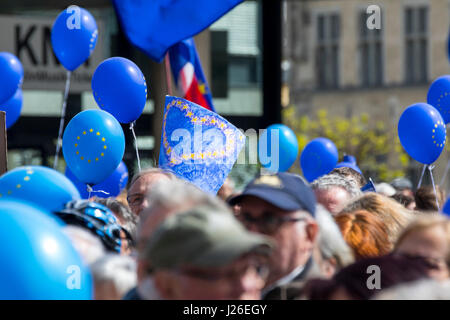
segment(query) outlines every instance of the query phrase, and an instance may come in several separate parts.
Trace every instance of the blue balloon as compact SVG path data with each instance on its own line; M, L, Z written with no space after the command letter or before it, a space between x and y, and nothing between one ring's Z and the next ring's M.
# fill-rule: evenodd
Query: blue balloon
M0 52L0 105L11 99L21 85L23 80L24 75L24 71L22 65L20 61L17 57L12 54L8 52Z
M262 165L264 167L270 171L275 172L283 172L288 170L297 159L298 151L298 142L295 134L288 126L281 124L273 124L268 127L261 135L259 140L258 149L259 158ZM276 140L278 136L278 141Z
M406 152L414 159L424 164L430 164L436 161L440 155L446 143L446 129L444 121L440 113L435 108L428 104L424 103L416 103L404 110L399 120L398 127L398 135L401 143Z
M119 164L123 157L125 149L125 140L123 131L117 120L110 114L101 110L86 110L76 115L68 124L64 132L62 149L65 160L70 169L81 182L91 185L97 184L103 181L112 174Z
M326 138L321 137L314 139L307 144L303 150L300 159L300 163L304 176L308 182L312 182L321 176L327 174L335 168L338 160L338 151L334 143L330 140Z
M9 128L17 121L20 116L21 110L22 109L23 97L22 91L19 87L13 97L4 103L0 105L0 111L5 111L6 115L6 127Z
M94 191L91 195L102 198L117 197L127 185L129 175L125 164L122 160L121 162L114 172L104 181L96 185L92 186ZM65 173L66 177L70 179L77 188L80 194L83 199L88 199L89 195L86 184L78 180L75 175L71 172L69 167L66 167L66 171ZM96 191L104 191L109 194L105 194L101 192L94 192Z
M89 58L96 45L98 34L98 30L96 22L93 16L85 9L75 6L70 6L59 14L53 25L51 33L51 40L54 53L63 66L70 71L74 71Z
M450 122L450 78L449 74L444 76L440 77L433 82L430 87L428 91L427 98L427 103L431 105L437 109L440 113L444 120L446 124Z
M103 61L97 68L94 73L91 84L95 100L100 108L112 114L120 123L129 123L138 119L142 113L144 109L147 97L147 85L143 74L136 64L126 58L118 57L113 57Z
M93 285L92 276L89 269L73 246L70 240L61 230L61 226L56 218L51 217L49 213L33 206L15 201L7 200L0 200L0 240L4 245L0 246L0 260L4 262L0 264L0 300L84 300L93 298Z
M0 200L7 199L13 199L19 201L26 201L34 206L38 206L47 211L57 211L63 209L65 204L70 201L80 199L79 193L71 181L58 171L42 166L26 166L24 167L19 167L7 172L0 177Z
M445 214L445 215L450 217L450 196L446 201L442 209L441 209L443 214Z

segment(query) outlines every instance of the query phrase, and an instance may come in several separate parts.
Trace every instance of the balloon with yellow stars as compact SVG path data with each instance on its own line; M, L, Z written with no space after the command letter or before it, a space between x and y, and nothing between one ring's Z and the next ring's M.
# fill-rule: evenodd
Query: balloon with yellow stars
M50 211L57 211L63 209L65 204L70 201L80 199L80 194L74 185L69 179L59 172L50 168L39 166L26 166L16 168L6 173L0 177L0 200L16 200L29 203L36 207Z
M450 122L450 75L446 75L436 79L430 86L427 95L427 102L438 110L443 118L446 124Z
M443 119L439 111L429 104L423 103L417 103L408 107L402 114L399 120L398 127L398 135L401 143L406 152L414 159L424 164L431 164L437 160L445 146L446 140L446 127Z
M86 110L76 115L68 124L64 132L62 149L65 160L71 171L81 182L92 185L102 182L117 168L123 157L125 149L125 140L123 131L118 121L112 115L105 111L99 110Z

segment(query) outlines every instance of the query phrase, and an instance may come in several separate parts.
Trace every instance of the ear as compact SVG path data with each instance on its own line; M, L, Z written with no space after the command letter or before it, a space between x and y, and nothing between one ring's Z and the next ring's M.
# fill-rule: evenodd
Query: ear
M159 294L163 299L168 300L176 300L177 298L175 284L176 286L173 276L168 273L164 271L159 271L154 273L154 284Z
M327 278L332 278L333 276L336 272L337 266L337 262L335 258L332 258L328 259L324 259L322 262L322 271L323 275Z
M315 243L318 235L319 229L317 223L314 221L309 221L306 226L306 232L307 238L311 243Z

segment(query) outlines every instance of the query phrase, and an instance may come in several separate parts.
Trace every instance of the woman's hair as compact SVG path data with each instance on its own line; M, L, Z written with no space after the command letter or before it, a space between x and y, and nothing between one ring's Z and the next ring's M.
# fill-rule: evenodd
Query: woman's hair
M411 203L415 202L414 198L412 196L406 195L400 192L397 192L397 193L390 197L405 207L408 207Z
M414 217L414 212L407 209L394 200L386 196L376 193L368 192L350 202L340 213L347 213L362 210L368 211L374 214L384 222L390 243L395 243L399 235Z
M437 199L439 204L439 208L437 207L436 198L433 187L431 186L423 186L416 191L414 196L416 205L416 210L425 211L437 211L442 208L445 200L445 196L443 191L437 186L436 187Z
M445 216L438 213L434 213L432 214L420 215L409 224L403 231L400 235L396 243L395 248L398 248L405 240L408 237L415 233L423 231L430 228L439 227L443 228L447 237L448 248L450 245L450 220ZM447 254L446 261L447 265L450 266L450 250Z
M340 229L344 239L353 251L355 259L358 260L364 258L381 256L389 253L393 247L393 245L389 240L385 225L382 220L373 213L363 210L359 210L354 212L342 213L335 217L336 222Z
M340 270L333 278L328 280L320 279L314 279L307 282L301 294L301 298L305 298L311 300L330 300L338 290L343 289L350 299L361 300L367 300L380 291L373 288L384 290L402 283L407 283L429 277L429 272L433 267L423 258L410 257L390 254L385 256L373 258L363 259L355 263ZM376 279L376 272L378 272L378 279ZM373 278L373 282L368 278Z

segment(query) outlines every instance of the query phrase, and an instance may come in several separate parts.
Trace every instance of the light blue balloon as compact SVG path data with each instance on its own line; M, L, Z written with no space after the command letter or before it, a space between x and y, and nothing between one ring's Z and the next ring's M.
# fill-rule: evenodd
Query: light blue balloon
M103 61L96 69L92 78L92 88L95 100L100 108L112 114L120 123L129 123L138 119L142 113L144 109L147 97L147 85L143 74L137 65L128 59L121 57L113 57Z
M62 231L58 219L50 217L50 213L24 203L1 199L0 204L0 242L5 245L0 246L0 294L0 300L84 300L93 298L93 285L92 276L89 269L84 263L68 237Z
M42 166L26 166L16 168L4 174L0 177L0 200L7 199L11 199L19 201L25 201L48 211L57 211L63 209L65 204L70 201L80 199L80 196L78 191L70 180L58 171Z
M70 169L73 173L81 182L92 185L102 182L112 174L119 164L123 157L125 149L125 139L123 131L118 121L110 113L100 110L86 110L76 115L68 124L64 132L62 149L65 160Z
M96 22L93 16L85 9L75 6L70 6L59 14L53 25L51 33L51 40L54 53L63 66L70 71L74 71L89 58L95 48L98 35L98 30Z
M336 167L338 159L338 152L337 148L333 142L326 138L320 137L312 140L306 145L302 152L300 159L300 163L304 177L306 178L308 182L311 182L323 175L326 175Z
M6 115L6 127L9 128L17 121L20 116L22 108L23 98L22 90L19 88L13 96L13 97L8 100L4 103L0 105L0 111L5 111Z
M258 147L258 153L261 165L271 172L284 172L288 170L297 159L298 151L298 142L295 133L288 126L281 124L272 124L260 136ZM276 140L278 136L278 141Z
M125 163L122 161L116 169L107 179L100 183L92 186L93 191L90 195L102 198L117 197L127 185L129 175ZM71 172L69 167L66 167L66 171L65 173L66 177L70 179L76 187L80 193L81 197L84 199L88 199L89 195L86 184L78 180L75 175ZM94 192L96 191L103 191L108 193L99 192Z
M11 99L21 85L23 80L24 75L24 71L21 63L19 59L14 55L8 52L0 52L0 105Z
M414 159L424 164L431 164L437 160L445 146L446 140L446 129L444 120L438 110L426 103L416 103L404 110L399 120L398 127L398 135L401 143L406 152Z

